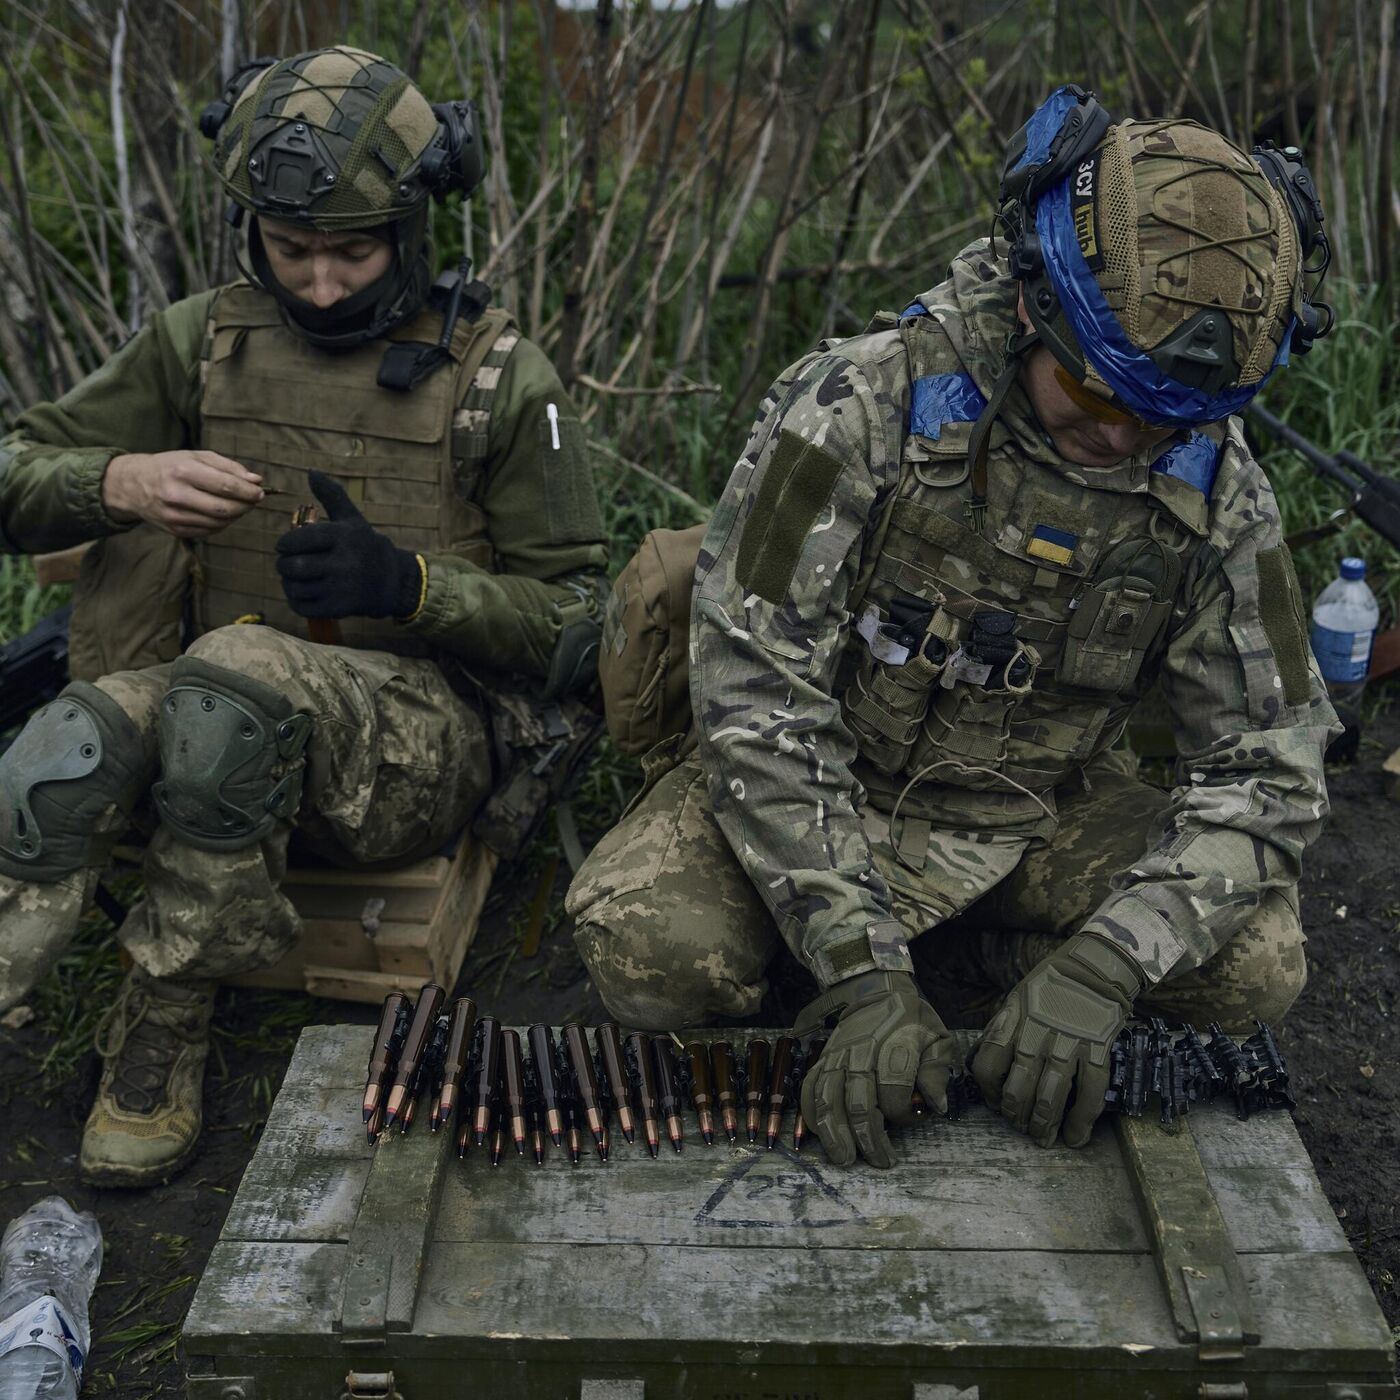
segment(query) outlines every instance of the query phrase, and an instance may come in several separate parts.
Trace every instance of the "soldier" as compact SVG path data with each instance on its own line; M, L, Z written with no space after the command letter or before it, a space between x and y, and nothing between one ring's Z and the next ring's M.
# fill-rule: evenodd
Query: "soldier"
M292 828L312 851L337 863L408 862L440 847L468 823L500 851L519 843L526 806L518 784L497 802L513 744L569 748L568 696L589 681L607 556L580 425L551 364L463 268L433 284L429 200L476 187L484 162L470 103L431 105L401 71L375 55L340 47L249 65L201 119L238 228L244 279L162 310L102 368L57 402L30 409L0 451L0 549L30 553L100 539L83 568L73 650L105 660L34 717L0 761L0 1007L21 998L71 935L116 833L149 816L143 895L117 935L135 963L97 1038L105 1069L81 1147L80 1171L91 1183L143 1185L167 1179L196 1149L213 990L218 978L276 962L299 938L298 915L280 889ZM290 507L315 495L328 518L289 530ZM530 712L509 691L544 697L549 734L530 733ZM311 644L306 620L338 619L339 646ZM181 656L178 629L187 575L193 639Z
M1232 417L1285 359L1331 327L1304 284L1327 250L1311 185L1296 152L1243 151L1191 121L1112 122L1091 95L1072 87L1055 92L1012 144L1003 178L1004 243L977 242L957 256L947 280L853 339L821 345L770 388L700 550L690 626L693 751L668 769L652 755L652 785L580 870L569 896L580 947L607 1004L622 1021L662 1028L754 1013L780 936L822 987L798 1029L839 1018L802 1092L802 1109L836 1163L893 1161L884 1120L907 1121L913 1088L941 1107L955 1048L939 1013L992 1011L973 1069L986 1098L1038 1142L1083 1145L1101 1108L1110 1045L1130 1010L1245 1028L1253 1014L1277 1021L1306 978L1296 889L1302 855L1326 813L1321 753L1336 721L1308 652L1301 600L1270 487ZM1139 782L1114 749L1136 700L1158 682L1171 708L1182 761L1170 795Z

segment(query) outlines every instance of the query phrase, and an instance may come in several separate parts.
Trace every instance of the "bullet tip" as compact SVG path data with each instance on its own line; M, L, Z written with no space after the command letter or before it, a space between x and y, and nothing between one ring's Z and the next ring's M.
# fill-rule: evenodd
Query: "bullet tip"
M704 1142L708 1146L712 1146L714 1141L714 1134L711 1132L707 1132L702 1134Z
M624 1130L624 1136L626 1141L630 1144L635 1144L635 1129L630 1130Z

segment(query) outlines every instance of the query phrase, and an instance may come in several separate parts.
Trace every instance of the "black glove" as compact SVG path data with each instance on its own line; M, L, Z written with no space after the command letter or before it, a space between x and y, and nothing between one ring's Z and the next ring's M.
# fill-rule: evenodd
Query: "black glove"
M422 591L423 573L417 554L397 547L386 535L370 526L340 483L323 472L309 471L310 486L329 519L290 529L277 539L277 567L288 602L297 613L308 618L387 617L406 618L417 611Z

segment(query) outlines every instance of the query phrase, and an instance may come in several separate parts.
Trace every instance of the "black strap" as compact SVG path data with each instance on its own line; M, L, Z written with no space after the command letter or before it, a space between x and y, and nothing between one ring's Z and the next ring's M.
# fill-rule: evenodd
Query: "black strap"
M394 342L386 349L377 374L377 382L381 387L408 393L451 359L450 346L458 321L474 324L490 305L491 288L478 279L469 280L470 262L464 258L457 270L439 277L430 290L429 305L443 309L443 329L436 344L413 341Z
M980 533L981 514L985 509L987 495L989 438L992 425L1021 368L1020 356L1039 340L1038 333L1034 330L1021 335L1009 335L1006 348L1007 358L1006 364L994 384L991 395L969 434L969 453L973 497L969 505L975 528Z

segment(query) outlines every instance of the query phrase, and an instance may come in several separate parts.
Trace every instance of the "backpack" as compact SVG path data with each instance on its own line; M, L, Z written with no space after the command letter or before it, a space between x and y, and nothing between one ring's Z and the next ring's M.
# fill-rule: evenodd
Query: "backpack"
M648 533L615 582L605 610L598 668L609 734L621 753L640 756L663 741L686 733L692 721L689 691L688 636L692 594L698 557L707 526L702 524L682 530L658 529Z

